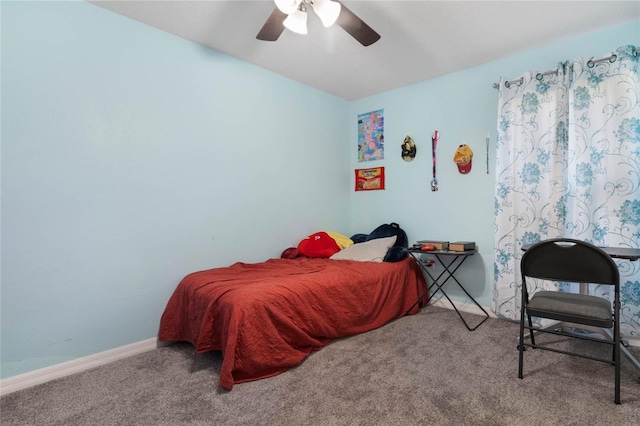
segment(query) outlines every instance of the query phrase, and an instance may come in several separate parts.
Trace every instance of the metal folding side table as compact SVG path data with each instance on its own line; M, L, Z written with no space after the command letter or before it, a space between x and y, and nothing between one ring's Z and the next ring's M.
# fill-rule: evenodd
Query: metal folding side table
M429 297L431 298L437 294L439 290L445 296L469 331L474 331L484 322L489 318L489 314L485 310L469 293L455 276L455 273L468 257L477 253L477 249L470 250L459 252L442 250L424 251L413 249L409 249L409 253L415 260L420 267L423 273L430 278L432 282L423 293L407 312L411 311L429 292L435 285L436 289ZM485 316L477 325L471 328L454 303L449 297L443 288L451 278L457 284L471 300L474 304L484 312ZM432 266L421 259L419 255L433 255L444 269L437 277L433 276L428 268ZM444 258L450 258L450 262L446 262Z

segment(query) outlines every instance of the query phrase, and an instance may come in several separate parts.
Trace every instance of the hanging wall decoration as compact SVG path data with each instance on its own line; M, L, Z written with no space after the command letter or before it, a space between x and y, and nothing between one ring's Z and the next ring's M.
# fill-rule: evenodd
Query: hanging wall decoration
M437 143L439 139L439 132L436 130L434 130L432 138L432 172L431 191L438 191L438 183L436 175L436 153Z
M486 174L489 174L489 149L490 137L488 132L487 131L486 142Z
M416 155L417 151L415 143L411 137L408 134L404 139L402 146L402 156L403 160L409 162L413 161Z
M459 173L463 174L467 174L471 171L472 165L472 161L473 153L470 147L466 144L460 144L454 154L453 161L457 166Z
M383 109L378 110L358 115L358 162L380 160L384 158L384 126Z
M355 191L384 190L385 188L385 176L384 167L375 167L377 168L357 169L355 171Z

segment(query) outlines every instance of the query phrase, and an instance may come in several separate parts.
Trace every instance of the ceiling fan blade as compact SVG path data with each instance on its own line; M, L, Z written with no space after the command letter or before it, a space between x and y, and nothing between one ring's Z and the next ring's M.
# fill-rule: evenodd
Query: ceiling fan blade
M364 46L368 46L374 43L380 39L380 35L369 26L351 11L340 1L341 6L341 10L336 23Z
M258 40L269 41L276 41L283 32L285 28L283 23L288 15L282 12L276 7L268 18L265 23L256 37Z

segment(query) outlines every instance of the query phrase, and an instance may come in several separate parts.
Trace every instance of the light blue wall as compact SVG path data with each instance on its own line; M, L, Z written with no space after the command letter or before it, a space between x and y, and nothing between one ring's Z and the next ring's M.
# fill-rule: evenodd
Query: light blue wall
M640 20L632 23L565 41L493 62L353 102L351 106L351 163L353 168L384 166L387 177L387 189L383 191L351 193L352 228L374 229L380 223L396 221L405 229L411 242L421 239L430 239L446 241L467 240L475 241L479 247L479 254L469 258L456 275L482 306L490 307L493 276L494 190L494 175L497 99L498 92L491 86L503 76L511 80L530 70L543 72L555 68L560 61L582 57L599 57L607 55L618 46L629 44L640 45ZM381 161L358 163L356 154L357 128L356 122L358 114L384 108L385 130L385 159ZM474 152L472 171L467 175L459 174L453 158L457 145L467 143ZM435 128L440 131L440 140L437 147L437 174L439 190L435 193L429 189L432 177L431 136ZM413 163L401 160L401 144L408 133L416 142L418 153ZM469 299L452 282L446 285L455 300L468 303ZM490 133L489 174L486 173L486 134Z
M639 43L640 22L587 36L350 103L83 2L2 2L1 279L1 347L2 378L154 337L163 308L175 286L186 273L239 261L258 261L275 256L307 234L324 228L344 233L368 232L383 222L399 221L411 238L472 239L480 245L480 254L471 259L461 276L485 307L490 303L493 232L493 168L486 175L484 137L488 130L494 138L497 92L490 86L502 75L514 78L525 70L550 69L561 59L604 54L622 44ZM387 159L372 163L356 163L356 114L384 107ZM352 193L353 169L378 165L387 167L387 191ZM455 145L466 141L477 155L470 176L459 175L452 160ZM430 135L434 128L441 131L438 166L439 192L430 192ZM410 164L400 160L400 142L408 133L418 142L418 158Z
M180 279L189 272L242 261L257 261L276 256L303 237L322 228L349 233L349 146L344 143L350 123L348 102L84 2L2 2L2 175L1 348L2 378L155 337L163 307Z

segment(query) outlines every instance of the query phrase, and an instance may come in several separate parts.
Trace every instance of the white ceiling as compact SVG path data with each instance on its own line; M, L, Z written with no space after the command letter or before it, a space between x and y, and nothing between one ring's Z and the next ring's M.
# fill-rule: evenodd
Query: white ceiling
M176 0L89 1L93 4L264 68L348 100L354 100L492 61L564 39L640 19L640 1L594 0L544 1L440 1L344 0L344 4L381 35L381 40L365 48L339 27L324 28L313 12L309 12L308 35L299 35L286 30L276 42L261 41L254 38L274 8L273 0L245 1L202 0L198 1Z

